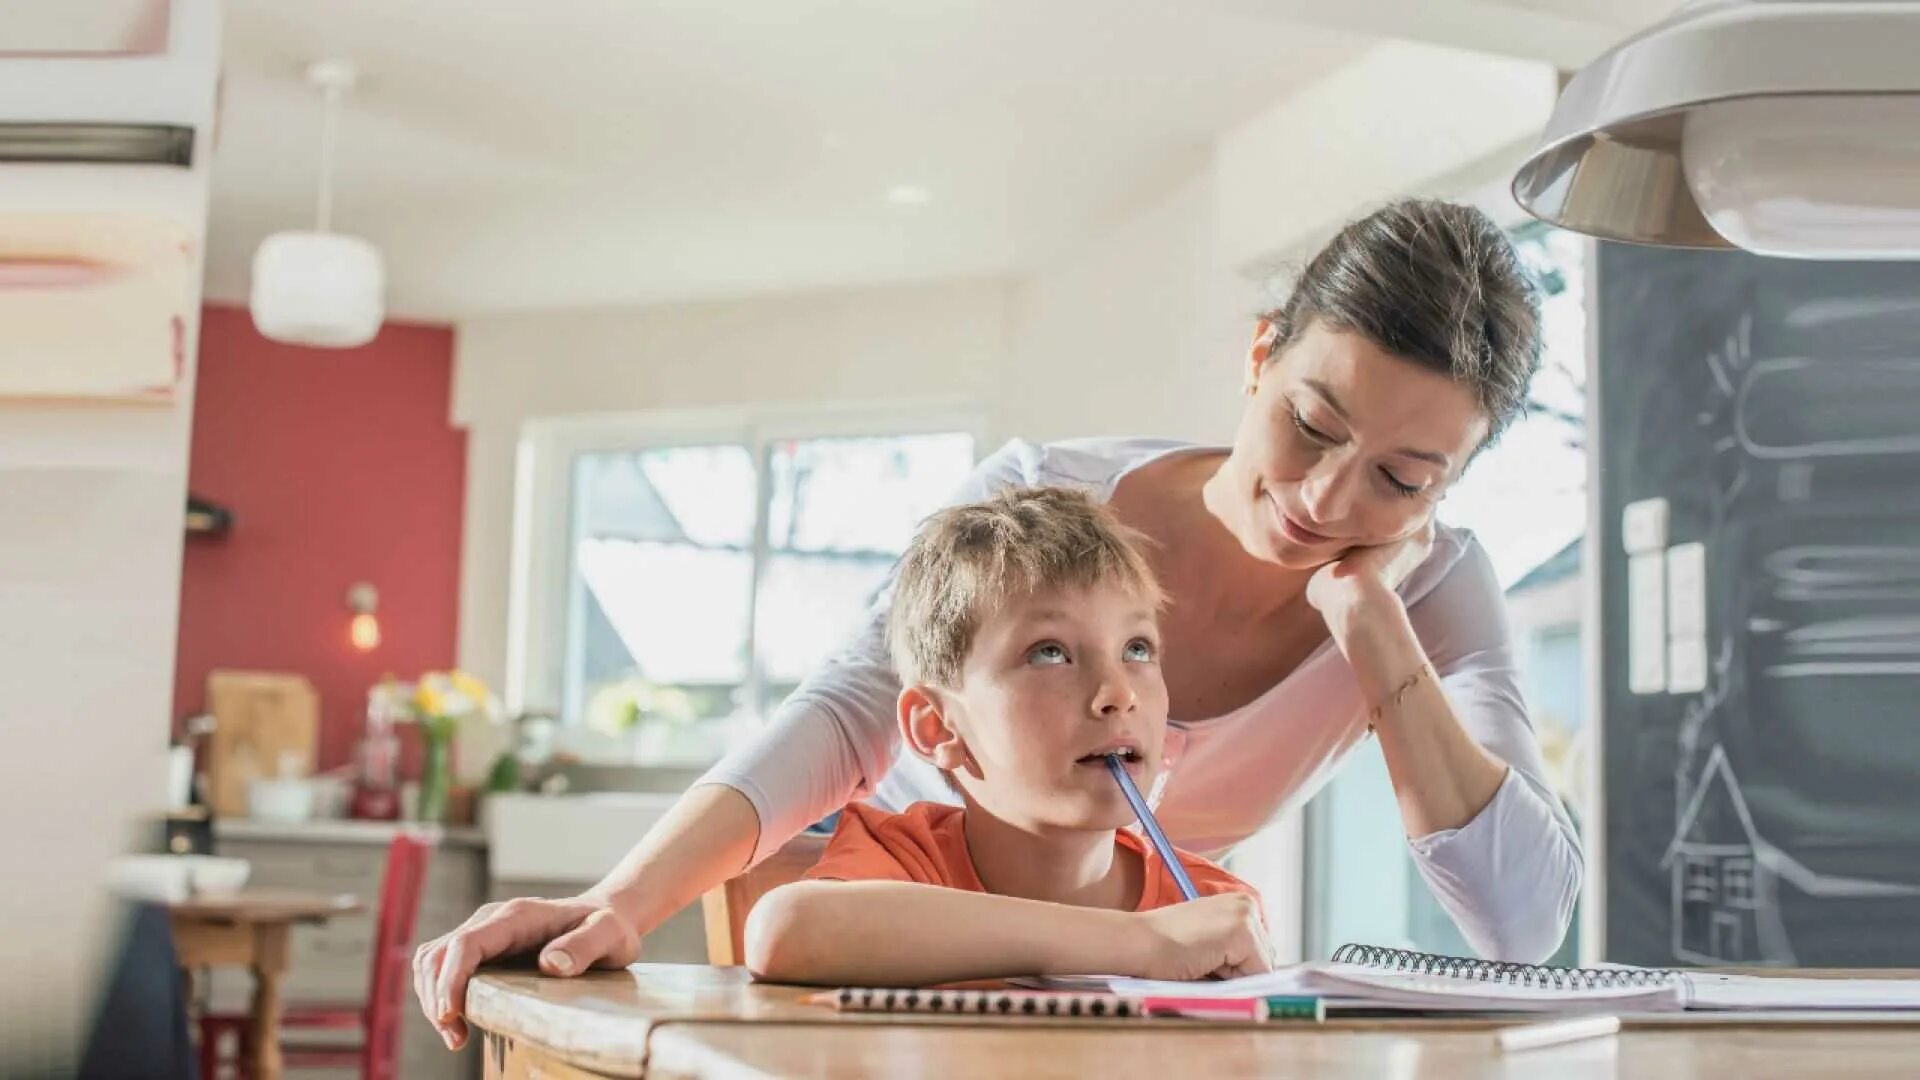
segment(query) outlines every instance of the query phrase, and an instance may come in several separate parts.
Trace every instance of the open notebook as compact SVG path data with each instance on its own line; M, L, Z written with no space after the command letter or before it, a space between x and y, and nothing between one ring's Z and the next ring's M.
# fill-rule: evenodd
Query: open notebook
M1256 997L1278 995L1317 995L1332 1009L1402 1009L1422 1011L1607 1012L1658 1012L1688 1010L1920 1010L1920 980L1773 978L1633 967L1568 968L1493 962L1369 946L1347 945L1337 951L1332 961L1290 965L1265 974L1224 981L1166 982L1133 979L1045 980L1052 988L1103 989L1126 996Z

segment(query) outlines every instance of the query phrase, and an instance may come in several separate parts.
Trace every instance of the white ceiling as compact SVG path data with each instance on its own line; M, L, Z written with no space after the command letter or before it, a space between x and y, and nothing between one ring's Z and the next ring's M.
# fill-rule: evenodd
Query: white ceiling
M335 228L368 236L386 251L394 315L443 319L507 310L640 302L1000 272L1029 264L1172 182L1203 160L1215 135L1357 54L1367 37L1204 4L1091 0L689 0L477 3L472 0L228 0L222 122L214 169L207 293L243 300L252 248L270 230L311 225L319 138L319 104L301 78L306 61L330 55L355 60L364 75L340 126ZM898 184L924 185L932 201L914 210L890 205L883 193Z
M433 320L512 310L651 302L1004 272L1030 266L1192 172L1217 137L1390 36L1523 57L1570 69L1673 8L1672 0L380 0L226 0L224 112L213 178L207 294L244 300L252 250L268 231L311 225L320 110L301 73L317 57L346 57L364 72L341 125L335 227L372 238L387 253L392 314ZM899 184L925 187L931 201L914 209L889 204L884 193Z

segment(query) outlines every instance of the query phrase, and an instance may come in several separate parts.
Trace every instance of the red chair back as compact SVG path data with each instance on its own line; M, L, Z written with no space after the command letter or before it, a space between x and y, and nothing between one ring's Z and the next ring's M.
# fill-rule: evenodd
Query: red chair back
M367 1080L393 1080L399 1074L401 1027L410 986L413 939L433 839L403 830L395 836L389 847L382 884L366 1009L362 1075Z

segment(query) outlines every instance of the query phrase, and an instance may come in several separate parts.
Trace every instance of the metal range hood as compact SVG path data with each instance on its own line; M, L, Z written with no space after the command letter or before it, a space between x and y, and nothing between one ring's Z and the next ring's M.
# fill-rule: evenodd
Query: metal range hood
M0 163L108 164L191 167L193 154L193 128L171 124L15 122L0 122Z
M1665 21L1611 49L1577 73L1565 87L1535 153L1519 168L1511 189L1522 208L1553 225L1608 239L1675 247L1738 248L1776 257L1907 260L1920 256L1920 0L1693 0Z

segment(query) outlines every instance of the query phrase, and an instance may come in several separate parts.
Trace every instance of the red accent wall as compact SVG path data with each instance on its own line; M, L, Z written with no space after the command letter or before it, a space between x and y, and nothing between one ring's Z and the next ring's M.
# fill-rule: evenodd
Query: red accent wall
M455 658L466 439L449 421L454 331L445 326L387 323L373 342L353 350L320 350L274 343L257 334L245 309L210 305L203 310L189 469L191 491L231 509L235 527L223 537L188 536L185 548L174 706L174 724L203 709L207 673L221 667L298 672L315 682L321 697L320 770L346 763L363 726L367 688L387 672L409 679L423 670L450 667ZM348 642L347 588L363 579L378 586L382 644L366 654Z

